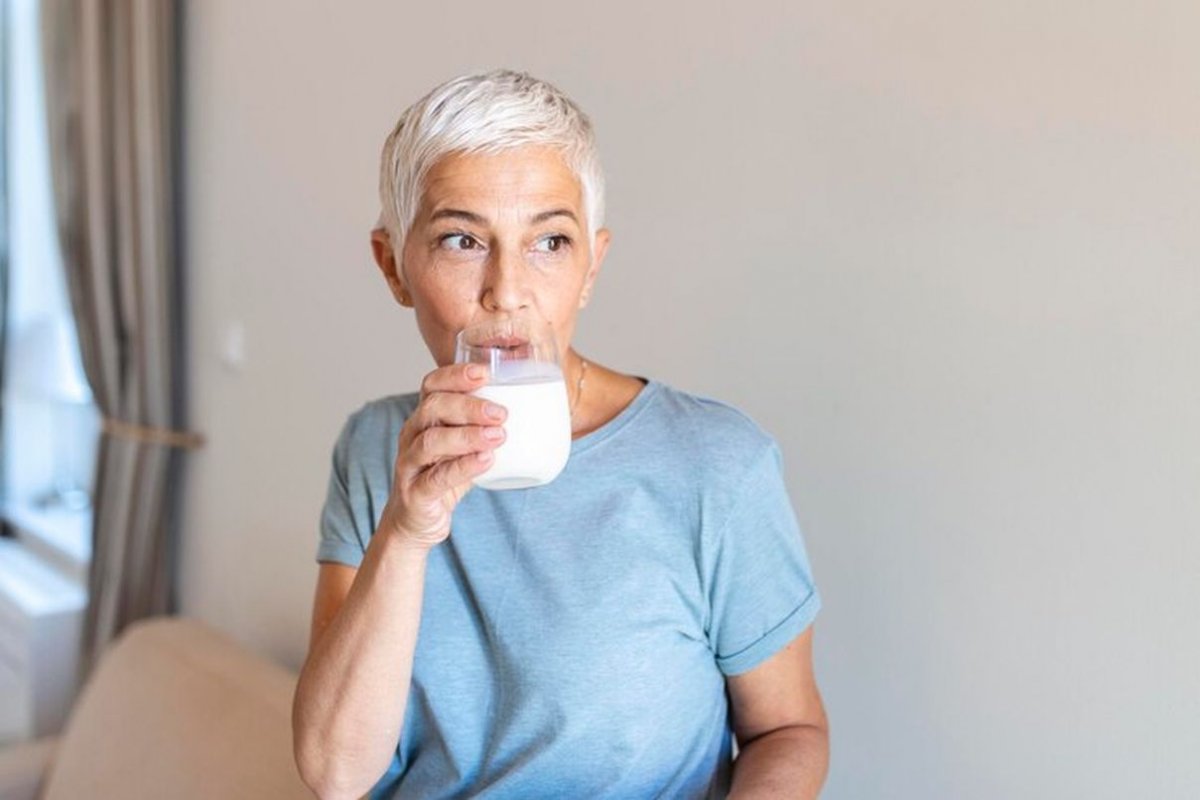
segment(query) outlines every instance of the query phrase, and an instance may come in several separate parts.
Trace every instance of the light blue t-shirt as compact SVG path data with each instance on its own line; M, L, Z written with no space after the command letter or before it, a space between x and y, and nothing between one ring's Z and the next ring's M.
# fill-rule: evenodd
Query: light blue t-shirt
M631 405L603 427L573 442L567 467L552 484L519 491L470 490L454 513L450 538L431 551L408 706L394 760L371 797L604 798L723 798L731 776L731 729L724 678L753 669L810 626L821 604L782 477L778 448L754 423L733 408L649 381ZM358 566L389 496L399 431L419 398L407 394L373 401L349 418L336 444L327 500L322 515L318 560Z

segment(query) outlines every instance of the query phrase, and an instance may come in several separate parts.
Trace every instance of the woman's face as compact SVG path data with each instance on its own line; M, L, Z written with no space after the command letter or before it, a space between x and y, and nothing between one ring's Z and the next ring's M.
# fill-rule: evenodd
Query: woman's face
M585 306L610 239L607 230L598 231L593 241L587 241L581 185L558 153L548 148L524 147L492 155L450 155L437 162L427 175L422 201L405 242L398 270L389 251L376 243L376 255L398 301L415 309L419 331L438 365L453 363L456 333L471 324L520 310L537 312L552 325L563 357L573 336L577 312Z

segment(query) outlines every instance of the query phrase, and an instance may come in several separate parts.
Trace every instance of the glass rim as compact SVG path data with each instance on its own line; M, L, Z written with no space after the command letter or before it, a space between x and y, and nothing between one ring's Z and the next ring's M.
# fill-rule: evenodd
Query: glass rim
M506 371L502 366L522 363L549 364L561 373L561 359L553 326L547 321L537 316L523 315L510 315L488 320L468 326L455 335L455 363L475 363L487 365L493 375Z

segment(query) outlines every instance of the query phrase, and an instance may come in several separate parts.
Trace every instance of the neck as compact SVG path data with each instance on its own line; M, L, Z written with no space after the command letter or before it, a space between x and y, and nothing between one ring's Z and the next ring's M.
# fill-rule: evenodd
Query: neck
M567 377L569 389L570 416L573 431L578 430L580 417L580 407L586 387L587 372L589 365L587 361L573 352L575 364L574 371L568 367ZM573 371L573 381L571 375Z

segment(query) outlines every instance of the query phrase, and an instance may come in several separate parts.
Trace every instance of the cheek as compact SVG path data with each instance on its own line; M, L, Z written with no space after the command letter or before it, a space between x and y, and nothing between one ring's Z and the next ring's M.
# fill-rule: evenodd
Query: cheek
M443 366L453 362L455 349L455 336L466 324L466 320L457 320L441 313L437 310L417 305L416 321L418 330L428 350L438 365Z
M564 328L573 325L576 319L588 291L583 276L577 273L572 273L556 283L554 290L545 297L545 313L554 320L556 327Z
M438 295L416 298L415 308L420 326L427 334L441 333L452 336L471 322L475 305L471 296L463 293L451 295L444 293Z
M454 282L432 281L426 273L410 285L418 328L429 350L439 364L451 363L453 359L455 334L471 321L474 305L474 297L470 289Z
M442 270L428 270L416 277L412 284L412 290L419 309L438 317L453 317L461 315L465 309L469 313L478 295L478 280L466 271Z

